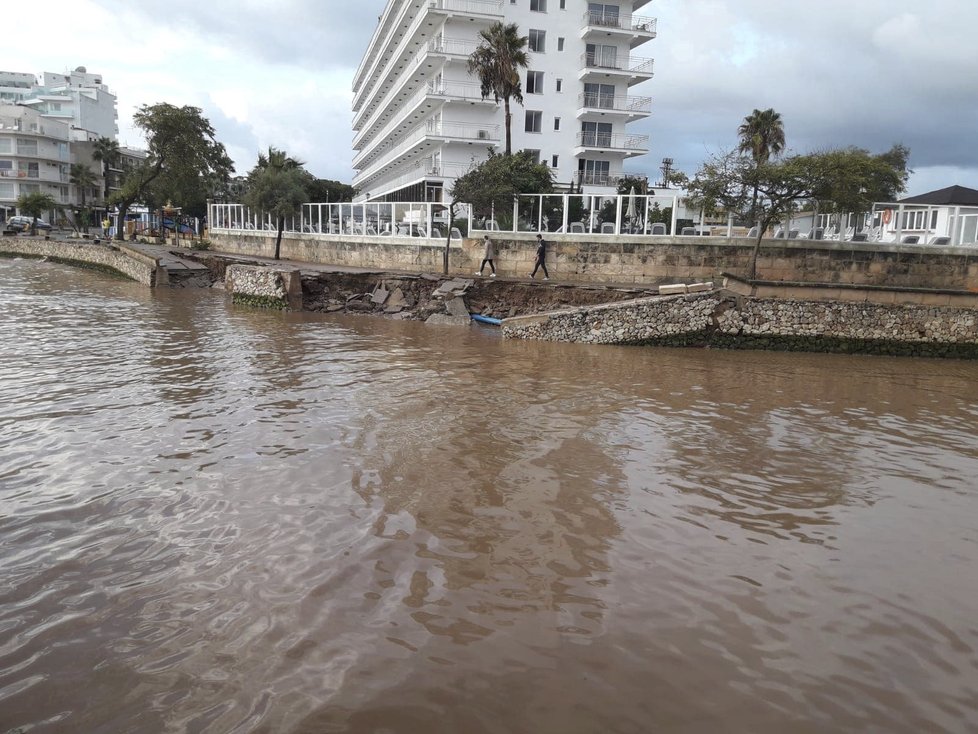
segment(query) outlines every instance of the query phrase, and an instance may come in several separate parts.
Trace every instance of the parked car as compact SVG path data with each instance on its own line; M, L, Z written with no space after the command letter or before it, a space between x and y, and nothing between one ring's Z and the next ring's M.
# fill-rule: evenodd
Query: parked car
M4 228L22 231L26 231L30 229L33 218L28 216L16 215L8 218ZM36 227L40 231L49 231L53 228L50 224L39 218L37 218Z

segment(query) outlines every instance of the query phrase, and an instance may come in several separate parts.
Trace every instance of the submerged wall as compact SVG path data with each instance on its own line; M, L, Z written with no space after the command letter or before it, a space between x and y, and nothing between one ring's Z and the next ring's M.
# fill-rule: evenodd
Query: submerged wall
M587 343L775 349L809 351L828 351L978 358L978 295L971 307L933 306L917 304L886 304L859 302L811 301L745 297L727 290L701 294L644 298L631 301L503 320L504 337Z
M53 261L85 266L113 272L151 287L166 284L166 271L160 268L157 260L125 246L105 245L82 242L74 242L15 237L2 237L0 241L0 254L49 259Z
M978 248L796 240L765 240L757 263L757 278L765 280L969 290L978 291ZM721 272L746 274L754 242L741 238L610 236L587 238L565 235L549 235L548 267L553 280L568 282L611 283L651 285L667 282L716 279ZM419 272L442 272L444 244L433 240L410 241L380 237L338 237L286 234L282 242L282 258L326 264ZM497 270L501 276L527 277L532 269L536 248L534 235L497 233ZM275 237L261 234L228 234L215 230L210 236L215 249L226 252L272 257ZM451 243L449 269L452 274L470 274L479 268L483 252L479 239L468 239Z

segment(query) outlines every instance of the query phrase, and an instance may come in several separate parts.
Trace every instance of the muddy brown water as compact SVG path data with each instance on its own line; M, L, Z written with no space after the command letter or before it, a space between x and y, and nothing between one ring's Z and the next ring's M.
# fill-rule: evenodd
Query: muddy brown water
M493 330L443 328L373 318L274 313L231 307L219 292L148 290L100 275L35 261L0 260L0 732L689 732L969 732L978 717L978 363L822 355L599 347L504 341Z

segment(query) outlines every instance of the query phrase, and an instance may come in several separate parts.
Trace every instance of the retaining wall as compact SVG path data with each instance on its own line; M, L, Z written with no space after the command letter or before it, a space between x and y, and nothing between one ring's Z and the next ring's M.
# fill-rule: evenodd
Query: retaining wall
M978 248L796 240L764 240L757 264L757 278L763 280L969 290L978 291ZM577 235L548 235L548 266L552 279L567 282L612 283L650 285L668 282L716 279L721 272L746 274L754 242L745 238L612 236L588 238ZM444 244L433 240L407 241L381 237L338 237L292 234L283 235L282 257L301 261L392 270L441 272ZM496 233L498 274L525 278L532 269L536 247L534 234ZM212 231L210 236L215 249L227 252L272 257L275 237L249 233L235 234ZM449 269L452 274L470 274L478 269L484 251L479 238L452 242Z
M0 240L0 253L7 255L17 255L36 258L47 258L54 261L93 267L110 271L151 287L166 284L166 271L159 267L158 260L124 246L112 246L90 243L35 239L36 238L5 237Z
M640 344L670 346L706 346L814 351L832 351L978 358L978 309L943 306L788 300L773 298L749 298L727 291L690 295L657 297L503 320L502 329L505 337L570 342L610 344Z
M225 272L225 286L235 303L293 310L302 310L302 291L300 270L294 269L281 269L269 267L233 264L228 266Z

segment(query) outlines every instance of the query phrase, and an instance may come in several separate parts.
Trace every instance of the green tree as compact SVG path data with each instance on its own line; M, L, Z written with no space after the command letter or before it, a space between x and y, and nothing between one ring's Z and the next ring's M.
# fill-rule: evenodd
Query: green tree
M312 179L308 189L310 198L310 201L321 203L351 202L357 190L353 186L333 180L323 179Z
M118 142L108 137L102 136L95 141L92 156L94 160L102 164L103 182L104 190L103 201L107 202L110 196L110 188L111 180L110 169L119 163L121 156L121 152Z
M275 219L277 231L274 255L275 260L280 259L280 247L286 218L298 214L303 204L309 201L308 185L313 179L303 168L303 162L289 156L283 151L270 147L267 154L259 154L256 165L249 174L244 202L247 206L270 215Z
M499 220L511 223L513 203L519 194L553 193L553 174L549 167L536 161L530 153L522 151L512 155L499 155L492 152L487 160L475 166L456 180L450 192L454 201L470 203L476 216L487 217L494 211Z
M479 32L480 44L468 59L468 72L477 76L480 82L482 99L486 99L492 96L496 102L503 101L504 106L505 140L505 156L512 154L511 137L511 122L510 99L522 104L523 100L520 71L528 67L529 59L527 51L528 36L520 36L517 24L505 24L496 21L487 29Z
M51 211L57 207L57 203L54 197L49 194L37 192L20 195L17 200L17 208L22 214L32 217L30 232L31 236L36 235L36 223L38 218L42 216L45 212Z
M120 221L124 221L129 208L134 202L151 200L162 201L165 195L179 205L187 203L185 197L201 179L225 181L233 171L233 165L222 144L216 140L214 130L208 120L202 116L200 108L189 106L177 107L164 102L151 105L143 105L133 117L135 123L146 135L148 154L147 158L127 171L120 188L110 199L119 206ZM123 228L119 227L118 238L123 239Z
M782 153L786 144L783 122L780 115L772 108L765 110L754 109L752 113L746 117L739 127L737 132L740 139L738 149L740 153L749 155L757 168L767 164L772 156L776 157ZM756 208L759 193L755 191L752 200L752 208ZM749 221L757 221L757 217L752 215Z
M97 177L88 165L75 163L70 165L70 182L78 189L80 196L80 215L82 219L82 229L86 234L88 231L88 219L87 196L89 189L93 188L97 181Z

